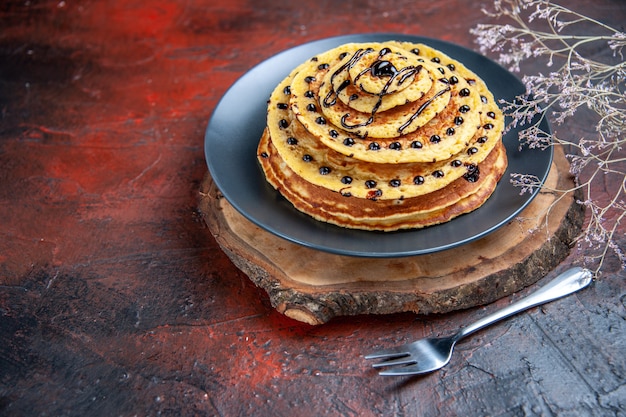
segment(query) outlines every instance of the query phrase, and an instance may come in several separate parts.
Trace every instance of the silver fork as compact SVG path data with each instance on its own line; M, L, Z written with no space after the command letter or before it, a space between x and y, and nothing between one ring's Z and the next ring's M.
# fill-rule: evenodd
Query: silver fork
M564 272L540 289L500 310L493 313L463 328L452 336L439 338L427 338L397 347L376 352L365 356L365 359L384 359L384 361L372 364L374 368L392 366L392 368L379 372L380 375L397 376L425 374L439 369L446 365L450 360L455 344L461 339L500 320L535 306L540 305L573 293L589 285L592 280L592 273L588 270L577 266Z

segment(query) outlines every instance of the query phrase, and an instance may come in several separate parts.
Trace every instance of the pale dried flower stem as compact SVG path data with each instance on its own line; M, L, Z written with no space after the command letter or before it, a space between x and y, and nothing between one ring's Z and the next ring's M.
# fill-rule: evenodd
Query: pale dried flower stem
M578 189L585 195L580 203L587 207L589 218L576 242L584 251L587 266L592 266L599 276L608 253L616 254L622 268L626 267L626 255L617 242L619 227L626 219L626 181L624 149L626 145L626 64L621 53L626 46L626 34L600 22L547 0L494 0L493 9L482 12L496 19L507 18L513 23L503 24L481 24L471 31L474 35L482 53L499 52L498 61L513 71L520 71L520 64L527 60L542 57L547 60L547 67L552 67L558 59L561 68L548 74L527 75L522 78L528 92L512 102L502 102L503 110L513 119L506 129L520 127L520 147L543 148L561 144L569 152L567 156L571 163L571 173L575 176L576 186L570 190L549 190L536 178L523 174L513 174L511 181L525 193L537 188L559 195L553 205L569 193ZM539 125L547 117L557 125L577 121L571 118L580 107L586 107L595 113L597 120L595 128L597 137L568 140L540 130ZM591 59L580 51L588 45L601 43L612 50L616 63L606 63ZM585 35L565 33L563 29L581 24L588 25L583 30L594 29L608 33L600 35ZM602 186L608 176L621 176L621 185L614 192ZM607 194L603 204L599 202L596 189ZM543 25L543 31L530 26L534 22L533 26Z

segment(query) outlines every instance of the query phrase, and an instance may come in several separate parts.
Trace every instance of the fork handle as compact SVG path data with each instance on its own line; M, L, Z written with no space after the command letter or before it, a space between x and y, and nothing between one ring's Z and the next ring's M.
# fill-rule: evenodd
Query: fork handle
M540 305L573 293L589 285L592 280L592 273L588 270L577 266L566 271L559 275L547 284L533 293L511 304L506 307L491 314L463 328L455 335L455 339L458 340L494 323L505 318L538 305Z

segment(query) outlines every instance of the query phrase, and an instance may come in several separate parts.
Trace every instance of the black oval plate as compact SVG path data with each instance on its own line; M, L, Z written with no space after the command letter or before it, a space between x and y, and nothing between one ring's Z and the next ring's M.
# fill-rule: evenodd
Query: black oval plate
M525 91L523 84L513 74L489 59L466 48L443 41L416 36L393 34L363 34L330 38L312 42L282 52L257 65L236 81L219 102L209 122L205 137L205 154L209 170L214 182L232 206L244 216L263 229L297 244L331 253L354 256L386 258L426 254L448 249L473 241L486 235L506 224L528 205L538 192L520 194L520 189L509 183L510 173L522 173L534 175L544 182L552 162L552 150L527 149L519 150L518 130L510 130L503 138L510 164L491 198L478 209L446 223L421 229L392 232L374 232L348 229L317 221L298 211L267 183L256 159L257 145L266 123L266 103L273 89L293 68L317 54L348 42L375 42L394 40L426 44L443 52L463 63L485 80L496 99L512 100ZM546 119L540 124L543 131L550 132Z

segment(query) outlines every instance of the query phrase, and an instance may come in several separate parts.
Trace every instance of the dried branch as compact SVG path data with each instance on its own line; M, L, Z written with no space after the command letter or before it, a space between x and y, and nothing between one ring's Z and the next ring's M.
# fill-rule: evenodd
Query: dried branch
M482 53L498 53L497 60L512 71L518 71L530 59L544 59L549 72L522 76L527 92L511 102L502 101L503 109L512 119L507 128L520 128L520 147L532 147L546 148L555 144L564 146L571 164L570 169L576 180L576 188L583 191L584 199L578 203L585 205L590 217L577 241L578 245L586 250L585 263L599 275L607 255L613 252L618 258L622 268L626 268L626 255L616 240L619 227L626 217L626 161L624 132L626 132L626 65L623 54L626 43L626 34L574 11L546 0L494 0L493 9L482 12L495 19L509 21L503 24L480 24L471 30ZM563 138L554 133L544 132L538 127L543 118L548 117L557 126L579 122L579 113L585 109L591 111L595 125L593 137ZM536 179L523 173L514 173L511 180L524 193L544 186ZM606 62L593 58L598 47L607 48L612 52ZM622 184L616 189L605 189L608 183ZM609 176L617 176L617 181L606 181Z

